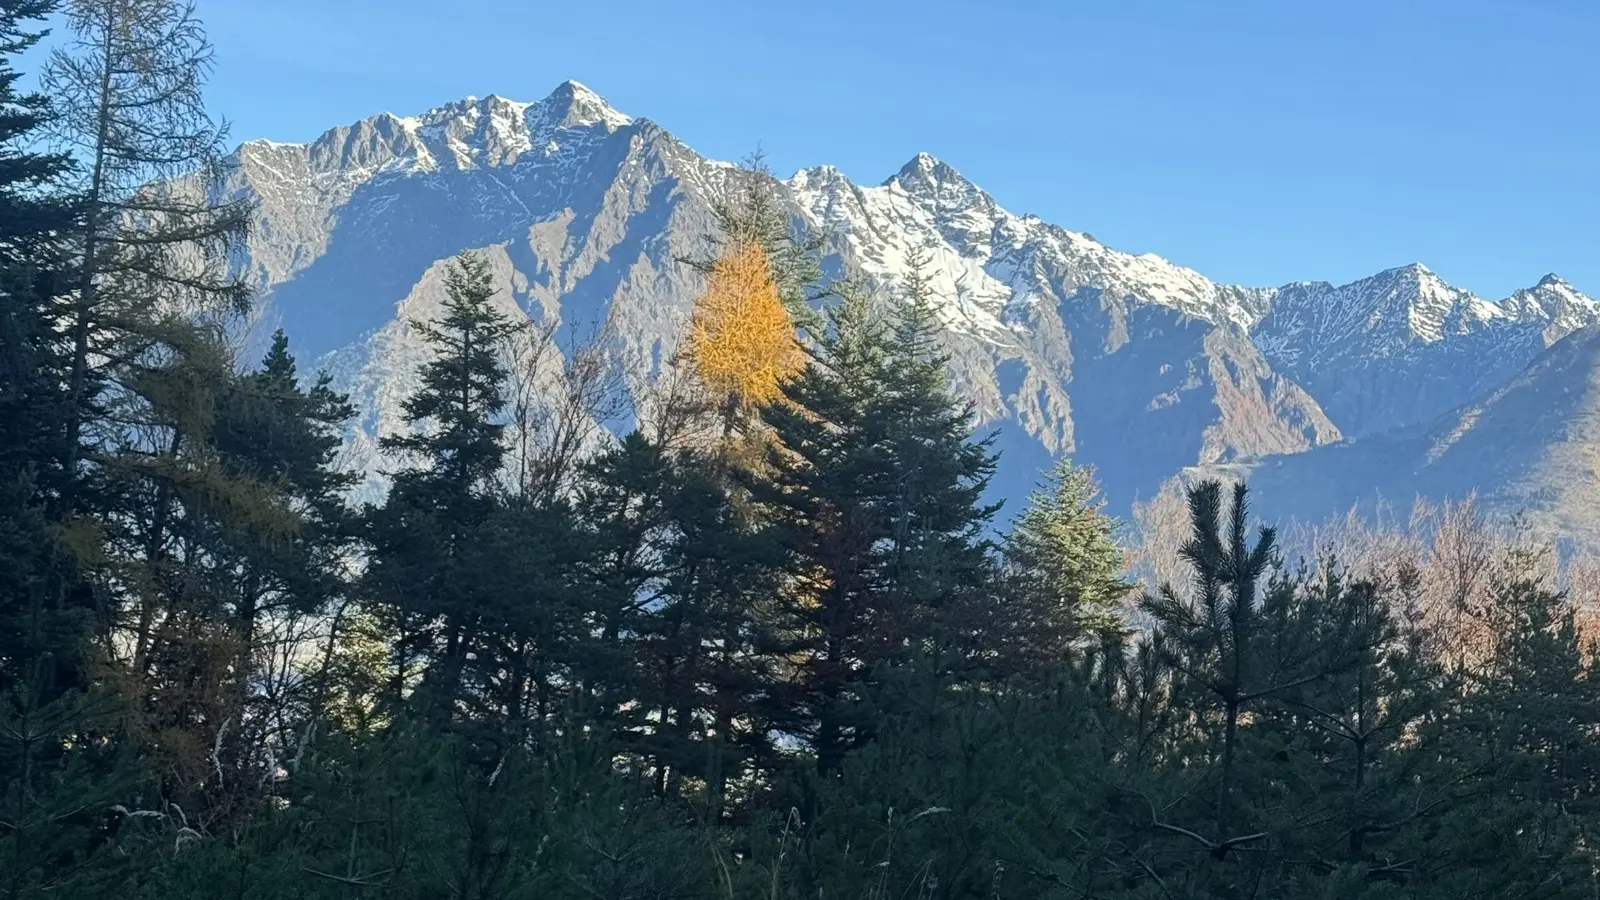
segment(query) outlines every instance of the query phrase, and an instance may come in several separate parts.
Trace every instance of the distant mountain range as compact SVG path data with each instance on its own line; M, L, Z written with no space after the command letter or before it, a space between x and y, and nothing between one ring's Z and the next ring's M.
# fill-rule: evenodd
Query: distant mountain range
M1114 509L1123 512L1176 476L1212 472L1253 475L1266 512L1319 518L1381 494L1396 503L1481 489L1495 509L1528 509L1541 523L1579 541L1600 541L1600 515L1590 524L1597 475L1590 469L1600 317L1598 304L1552 274L1503 300L1487 301L1447 284L1421 264L1400 267L1342 286L1310 281L1263 289L1223 285L1156 256L1121 253L1088 235L1010 212L944 162L920 153L880 185L859 186L828 165L801 171L782 184L794 220L828 237L826 267L889 283L904 274L912 248L930 248L954 382L998 436L1006 461L993 489L1016 506L1052 456L1065 453L1096 467ZM225 192L259 199L256 228L235 262L260 291L254 338L283 325L303 357L330 369L361 411L349 435L350 464L369 472L367 491L381 489L376 440L396 427L425 349L405 323L437 309L444 263L463 249L485 250L508 288L499 299L508 312L555 324L574 337L605 321L612 355L636 397L678 340L701 279L677 258L701 253L730 164L704 159L659 125L618 112L588 88L569 81L538 103L474 97L410 118L384 114L331 130L309 145L254 141L238 147Z

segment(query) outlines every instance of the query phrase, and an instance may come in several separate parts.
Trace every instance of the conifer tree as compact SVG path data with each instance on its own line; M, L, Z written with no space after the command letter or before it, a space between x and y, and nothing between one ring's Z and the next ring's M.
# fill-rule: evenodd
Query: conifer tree
M713 413L722 438L724 455L747 467L758 463L764 438L748 431L760 422L754 415L761 405L781 399L781 383L796 376L806 362L797 331L815 329L820 323L810 303L818 298L820 236L794 232L783 205L780 186L758 153L730 173L722 195L713 205L721 233L708 236L709 258L683 260L705 275L706 291L695 302L682 352L684 361L704 393L702 413Z
M1168 662L1180 673L1187 688L1180 701L1197 705L1192 714L1215 713L1205 719L1216 767L1211 790L1211 807L1196 841L1219 859L1263 836L1247 829L1238 834L1240 721L1275 692L1299 677L1281 672L1275 664L1296 661L1294 657L1274 654L1273 639L1287 637L1270 626L1290 600L1292 591L1282 582L1274 583L1263 598L1259 591L1273 561L1275 531L1263 526L1254 547L1249 544L1247 489L1241 483L1232 490L1232 505L1224 506L1221 483L1207 480L1189 491L1192 536L1181 551L1193 570L1193 599L1181 597L1172 586L1163 586L1159 594L1145 596L1143 605L1159 624L1168 650Z
M683 796L687 778L700 786L709 817L721 818L730 785L746 782L757 772L772 770L776 754L766 700L778 673L767 628L772 596L779 590L781 548L767 531L743 516L726 489L717 462L704 453L685 453L674 459L664 459L660 479L669 486L661 511L666 525L658 552L659 577L651 584L646 613L639 617L634 644L641 703L653 712L648 734L639 743L653 760L659 793Z
M308 687L290 660L307 650L298 634L312 618L330 612L345 593L344 568L354 529L342 496L356 476L336 468L342 430L353 411L346 398L331 389L329 375L321 374L308 387L302 386L286 335L278 331L259 369L237 377L221 396L210 439L227 478L255 485L258 502L280 511L282 528L247 528L237 514L212 515L194 530L205 539L214 595L213 615L225 625L234 654L228 681L239 697L229 735L212 750L243 769L262 764L262 754L291 752L292 733L307 720Z
M66 385L51 303L70 281L73 261L64 239L77 223L78 201L61 183L71 164L68 157L35 149L56 114L46 95L20 92L16 59L36 44L56 4L39 0L0 0L0 894L7 897L86 896L115 889L129 864L106 850L120 822L111 807L129 800L137 779L127 753L107 739L113 732L112 706L92 682L94 602L63 541L57 511L66 483L62 440L66 409Z
M942 349L928 254L920 250L910 255L906 277L891 295L890 335L880 387L872 395L868 418L882 433L882 452L901 469L883 503L889 532L890 582L885 588L890 602L902 607L899 615L931 617L925 634L939 638L940 649L986 667L1009 668L1011 662L1000 659L1000 630L1009 619L990 592L996 581L994 546L987 535L1001 504L985 502L984 494L996 467L991 437L976 437L973 404L959 400L948 386L948 356Z
M49 303L68 278L70 261L61 237L75 224L76 206L57 184L70 162L65 156L38 153L31 148L53 115L47 97L18 93L14 58L36 44L41 33L28 27L51 13L55 4L33 0L0 1L0 423L0 521L6 522L0 545L0 667L0 689L15 686L22 660L46 652L56 659L50 679L60 688L43 688L47 694L71 686L83 675L78 644L89 636L69 605L48 603L50 569L59 558L47 513L50 498L62 489L60 432L64 424L64 385L58 380L60 349L52 332Z
M585 648L581 681L590 695L618 700L637 688L630 665L634 655L631 639L640 629L645 603L659 588L665 571L661 556L671 528L668 508L673 488L668 449L635 431L586 466L586 482L577 505L585 511L584 532L589 549L582 565L591 596L584 608L592 640Z
M966 411L952 402L943 384L942 359L927 352L925 327L912 316L901 317L899 334L872 311L866 294L846 285L810 366L784 388L788 403L767 406L763 414L776 439L769 456L770 475L756 485L756 498L764 504L790 551L781 634L791 641L795 676L781 700L812 742L820 769L831 770L870 732L870 723L854 720L861 682L874 668L930 651L991 665L1001 656L986 590L992 583L993 561L983 532L994 511L979 500L993 463L984 444L972 440Z
M773 702L785 730L804 734L815 750L819 768L836 769L847 750L861 738L855 725L847 721L849 692L864 667L885 660L898 639L876 605L882 570L873 557L888 535L880 511L872 507L893 474L867 419L869 397L885 364L886 342L881 323L871 317L864 294L846 287L840 305L828 311L829 328L819 341L818 359L784 389L789 403L766 407L762 417L775 436L766 478L752 489L772 518L791 554L779 632L788 642L794 673Z
M1592 837L1600 761L1592 738L1600 719L1600 698L1595 691L1593 651L1579 637L1570 603L1533 571L1535 562L1517 553L1492 578L1485 607L1479 611L1492 636L1485 663L1472 669L1451 671L1458 693L1438 704L1433 735L1456 771L1433 773L1436 779L1452 778L1452 794L1470 796L1475 802L1457 803L1455 827L1470 835L1476 825L1480 852L1493 842L1503 846L1501 863L1477 877L1502 883L1502 895L1525 889L1523 885L1552 879L1570 883L1593 875ZM1453 848L1455 868L1462 869L1461 848ZM1571 852L1576 847L1589 859L1580 862ZM1466 793L1475 786L1481 795Z
M1014 523L1005 543L1005 558L1010 579L1015 586L1017 605L1040 642L1040 651L1060 661L1070 646L1126 627L1119 605L1135 586L1124 577L1125 557L1114 536L1115 524L1106 514L1092 471L1061 458L1049 474L1044 487L1030 498L1028 506Z
M480 256L466 254L456 260L447 272L442 316L435 322L413 322L435 351L421 371L419 390L405 402L406 421L414 432L384 437L382 446L405 464L396 474L387 503L370 515L369 539L373 544L367 580L369 595L393 606L400 618L392 699L398 700L407 686L413 661L426 665L432 700L448 708L456 702L478 631L482 579L469 561L475 541L497 507L497 483L507 449L499 416L504 407L507 372L501 357L505 343L516 327L492 305L496 290L489 264Z
M220 133L199 102L209 52L191 10L176 0L66 0L75 36L45 79L65 118L18 90L12 61L51 2L0 0L0 713L0 897L752 897L1418 898L1594 896L1600 694L1572 606L1515 554L1456 614L1486 639L1471 654L1449 655L1408 614L1409 586L1282 566L1270 528L1252 540L1246 490L1208 482L1189 492L1191 583L1144 596L1151 627L1135 633L1112 614L1130 587L1090 474L1063 461L998 549L983 494L997 461L949 384L928 253L879 302L847 282L838 303L813 319L819 242L793 229L780 186L756 160L731 176L686 353L723 412L724 437L748 435L761 459L634 433L577 467L575 442L562 437L549 479L505 476L506 342L517 329L498 309L490 264L468 253L449 267L441 317L416 325L434 350L405 409L408 431L383 440L397 467L388 500L355 519L341 497L353 480L334 463L349 405L326 376L304 380L281 332L257 370L237 372L220 314L246 296L224 253L248 210L209 191ZM31 149L46 125L66 138L84 166ZM359 582L349 574L354 537L366 539Z
M191 6L179 0L68 0L65 16L73 39L54 51L42 80L60 115L53 125L59 138L80 160L83 213L74 232L77 283L56 312L57 327L70 337L63 376L68 390L64 441L70 470L92 454L95 427L111 394L133 394L138 365L191 350L194 338L178 326L185 316L242 310L248 302L250 288L229 269L229 251L246 232L251 205L245 200L221 200L214 191L227 129L213 120L203 103L202 88L211 63L211 49Z
M155 848L141 859L141 876L126 895L145 900L211 900L219 895L264 900L355 897L453 897L492 900L608 898L687 898L708 896L725 885L725 845L713 844L683 816L649 796L642 783L613 769L611 748L587 733L580 722L562 722L550 741L508 746L482 767L476 746L459 735L413 724L358 738L333 734L298 764L295 789L283 805L264 811L249 828L238 833Z
M503 423L496 420L506 405L505 388L508 375L501 357L506 341L518 328L492 305L496 290L488 261L470 252L456 259L445 276L446 298L438 321L410 323L436 351L420 374L421 389L405 402L406 423L414 429L427 425L431 430L385 437L384 448L401 459L416 462L401 471L400 478L433 484L459 498L488 496L506 455Z
M696 371L713 396L725 398L726 429L731 427L737 410L751 408L778 398L781 383L797 374L804 361L791 318L778 293L765 249L758 243L747 243L730 249L712 265L705 294L696 301L689 338L689 355Z
M330 433L340 413L324 415L303 397L265 398L256 391L273 376L235 373L220 333L178 322L166 335L182 352L156 366L140 367L133 383L145 402L118 407L127 435L100 456L99 531L103 541L96 579L111 602L101 639L113 665L107 676L123 700L126 735L164 776L161 796L185 807L198 823L213 824L244 814L259 796L286 730L260 707L284 683L260 654L267 628L318 608L333 577L331 536L310 506L332 504L317 492L339 480L320 470L331 462ZM287 472L273 455L288 446L311 451L289 461L297 471Z
M498 503L463 556L463 564L473 571L479 595L475 611L479 628L470 690L462 693L473 720L503 733L492 741L516 741L520 735L538 735L562 714L569 714L576 707L572 695L574 681L595 671L585 665L595 641L590 631L595 598L593 586L583 581L584 565L591 560L592 547L571 506L562 501L543 500L536 503Z
M784 206L782 189L759 150L730 172L720 197L712 204L721 234L707 236L713 251L708 258L683 260L708 275L719 261L748 247L759 247L768 264L771 283L795 322L804 328L813 328L823 325L810 304L826 295L818 287L822 274L819 256L825 236L795 230Z
M72 260L72 283L51 295L46 320L65 345L47 361L49 379L63 387L57 435L62 482L51 503L72 556L56 567L51 593L57 606L77 592L91 593L100 615L98 645L115 666L111 682L125 700L124 722L145 749L193 774L228 714L221 687L236 656L222 624L209 614L216 601L216 535L221 527L264 533L290 528L294 517L272 502L258 482L229 473L212 438L220 400L234 380L234 366L224 338L227 315L244 307L250 291L230 268L229 250L244 231L250 205L221 198L212 190L224 132L206 112L200 95L210 56L203 32L189 7L166 0L73 0L63 10L71 38L54 51L41 81L58 114L50 130L79 163L73 172L80 213L62 236ZM167 780L166 790L191 779L186 773Z
M1287 687L1269 699L1254 722L1274 754L1257 762L1258 772L1243 776L1259 784L1250 793L1265 794L1258 782L1277 783L1280 793L1265 807L1263 827L1271 834L1272 852L1305 867L1301 877L1316 878L1340 872L1383 883L1417 885L1416 875L1429 867L1418 854L1418 821L1411 813L1446 798L1459 786L1442 779L1425 762L1440 749L1421 728L1430 712L1447 701L1439 669L1426 658L1419 635L1405 630L1396 616L1397 597L1387 595L1373 582L1346 578L1334 560L1326 560L1321 577L1298 584L1290 617L1265 624L1267 629L1299 629L1311 635L1304 652L1321 655L1319 676Z

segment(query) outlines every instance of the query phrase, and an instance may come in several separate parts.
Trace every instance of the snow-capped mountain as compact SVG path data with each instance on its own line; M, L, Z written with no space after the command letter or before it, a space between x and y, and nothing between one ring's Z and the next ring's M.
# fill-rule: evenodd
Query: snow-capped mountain
M1097 466L1113 504L1122 508L1186 466L1301 453L1324 444L1430 420L1503 383L1566 333L1600 322L1596 303L1552 276L1498 304L1451 287L1421 265L1396 269L1341 287L1309 282L1264 289L1222 285L1156 256L1121 253L1087 235L1009 211L945 163L920 153L880 185L857 185L829 166L803 170L782 184L795 224L827 235L827 266L890 284L906 271L908 254L920 247L929 253L956 384L999 437L1006 459L995 491L1018 500L1053 454L1067 453ZM411 118L385 114L330 131L310 144L247 142L237 150L227 190L259 198L256 228L238 262L259 290L255 337L283 325L303 357L321 360L352 393L362 415L351 433L352 464L377 472L376 438L394 428L425 350L407 321L430 316L442 296L442 264L463 249L485 250L505 286L500 303L577 340L603 323L609 350L637 401L681 334L700 280L679 258L702 253L731 166L701 157L657 124L620 113L587 88L569 81L537 104L473 97Z
M1598 320L1594 302L1549 279L1500 303L1492 303L1449 285L1424 266L1415 263L1339 287L1321 283L1295 283L1276 290L1268 314L1253 331L1254 340L1279 370L1303 383L1348 436L1359 436L1424 421L1469 401L1519 371L1547 345L1570 331Z

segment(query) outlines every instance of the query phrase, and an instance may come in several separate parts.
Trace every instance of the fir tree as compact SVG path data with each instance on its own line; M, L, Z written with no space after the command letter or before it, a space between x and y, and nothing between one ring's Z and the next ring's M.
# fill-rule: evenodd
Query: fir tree
M891 297L890 335L880 387L872 394L867 420L882 432L882 453L900 469L883 501L889 534L890 583L885 586L888 600L902 607L902 616L931 616L926 634L942 643L941 649L990 669L1011 668L999 652L1004 643L999 632L1009 618L991 592L996 582L994 546L988 537L999 503L986 503L983 497L996 466L991 437L979 439L975 434L973 405L956 399L948 384L948 357L938 342L938 322L927 255L919 250L910 257L908 275Z
M873 313L864 294L846 287L810 366L784 389L788 403L768 406L763 414L776 439L769 457L770 476L756 486L756 498L766 506L790 552L781 634L791 641L796 676L782 700L813 743L820 768L830 770L870 732L870 723L854 719L860 682L873 668L930 651L942 659L949 652L990 665L999 657L986 589L993 564L983 532L994 510L978 501L993 464L984 443L972 441L967 411L953 404L943 385L942 359L926 352L924 325L903 317L898 335Z
M1092 471L1075 465L1065 458L1058 461L1041 490L1033 495L1005 541L1005 558L1009 575L1015 585L1016 598L1045 656L1063 659L1071 646L1126 627L1119 605L1135 586L1125 578L1125 556L1115 539L1115 523L1106 515Z
M898 638L876 604L882 571L875 554L888 536L880 509L873 508L893 476L892 461L884 458L867 417L870 394L881 374L888 348L881 324L870 316L864 295L846 289L841 305L829 311L830 327L820 342L819 358L784 389L788 404L768 406L762 416L776 437L765 480L753 486L756 498L769 511L790 555L779 635L788 640L794 673L773 702L784 728L807 736L823 770L834 769L862 735L847 719L849 694L864 667L886 660Z
M426 665L432 701L448 708L456 701L479 628L482 593L480 571L468 563L476 540L497 507L497 486L506 449L500 415L505 405L506 370L501 355L515 327L494 307L495 286L488 262L470 253L455 260L447 275L442 313L438 321L413 323L435 350L433 358L423 367L417 392L405 402L406 421L413 433L385 437L382 446L404 462L385 505L370 515L371 560L367 578L369 595L393 606L398 616L393 700L403 697L414 664Z
M508 376L502 357L506 342L517 329L493 304L496 288L488 261L470 252L458 258L447 272L442 316L435 322L410 323L434 349L434 355L420 373L420 389L404 404L406 424L417 430L426 425L429 431L385 437L383 449L415 464L401 471L401 479L432 484L458 498L487 496L502 467L506 450L503 423L497 420L506 405L505 389Z

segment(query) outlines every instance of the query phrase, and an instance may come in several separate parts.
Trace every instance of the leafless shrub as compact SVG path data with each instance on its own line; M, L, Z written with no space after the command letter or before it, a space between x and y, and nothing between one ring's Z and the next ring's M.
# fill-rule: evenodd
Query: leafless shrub
M1130 574L1151 589L1165 584L1180 585L1187 581L1188 569L1179 550L1190 537L1190 519L1186 494L1181 484L1170 481L1150 500L1135 503L1132 512L1135 539L1131 551Z
M608 323L600 325L581 341L569 334L565 349L561 345L559 321L534 323L513 338L510 402L514 452L514 485L521 496L539 502L567 495L575 485L583 459L610 436L609 428L630 412L627 371L609 352L616 336Z

